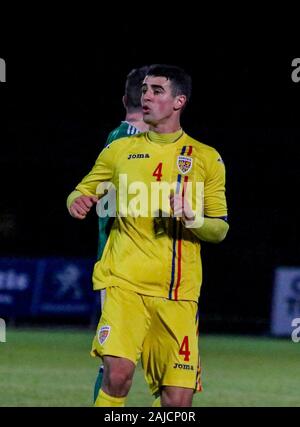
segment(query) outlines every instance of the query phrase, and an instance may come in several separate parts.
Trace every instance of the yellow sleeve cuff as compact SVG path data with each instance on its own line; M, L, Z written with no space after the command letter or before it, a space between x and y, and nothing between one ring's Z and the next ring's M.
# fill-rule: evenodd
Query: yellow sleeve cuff
M67 206L68 210L75 199L82 195L81 191L75 190L74 191L70 193L67 199Z
M228 223L223 220L219 218L202 218L202 223L200 224L201 219L195 221L185 224L186 228L188 228L201 240L213 243L218 243L225 239L228 231L229 227Z

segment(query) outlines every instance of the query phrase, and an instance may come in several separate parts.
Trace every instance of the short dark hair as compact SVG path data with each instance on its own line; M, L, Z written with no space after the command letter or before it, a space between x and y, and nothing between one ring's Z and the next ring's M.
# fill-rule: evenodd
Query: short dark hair
M147 75L158 77L158 76L165 77L170 80L171 84L172 92L173 96L181 95L185 95L188 103L190 98L192 89L192 80L189 74L184 70L178 66L162 64L153 64L148 67Z
M141 87L144 79L147 74L149 66L141 66L143 67L132 69L128 74L126 80L125 86L126 106L128 110L132 110L141 108Z

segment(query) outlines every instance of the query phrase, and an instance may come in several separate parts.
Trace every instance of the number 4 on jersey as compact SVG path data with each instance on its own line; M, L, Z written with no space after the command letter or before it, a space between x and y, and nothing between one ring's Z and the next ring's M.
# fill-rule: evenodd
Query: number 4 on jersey
M182 342L179 352L180 355L184 355L184 361L189 361L190 359L190 353L191 353L189 349L189 345L188 336L185 336Z
M162 162L160 162L154 171L152 175L153 176L155 176L157 181L161 181L162 173Z

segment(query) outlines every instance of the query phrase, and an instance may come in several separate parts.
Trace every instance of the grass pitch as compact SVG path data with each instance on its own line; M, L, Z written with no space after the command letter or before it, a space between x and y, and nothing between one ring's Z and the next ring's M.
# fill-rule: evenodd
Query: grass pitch
M99 361L90 357L89 352L93 334L92 330L50 329L7 329L6 343L0 343L0 407L62 407L66 406L83 407L92 405L94 383L98 368ZM195 396L193 406L216 407L228 407L295 406L300 407L300 345L288 340L265 338L253 338L236 336L206 335L201 338L200 345L203 372L202 379L204 391ZM134 379L134 383L129 395L126 406L151 406L152 398L145 383L141 366L138 365Z

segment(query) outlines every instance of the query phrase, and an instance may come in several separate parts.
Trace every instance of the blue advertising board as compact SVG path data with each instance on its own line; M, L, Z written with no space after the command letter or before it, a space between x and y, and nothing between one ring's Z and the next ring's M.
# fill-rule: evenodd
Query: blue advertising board
M276 336L289 336L291 337L300 320L300 268L298 267L282 266L277 268L275 272L274 283L272 308L271 323L271 333Z
M23 316L35 317L46 315L63 317L74 316L87 318L92 316L92 313L98 301L98 294L92 290L92 283L91 279L94 261L89 259L79 258L41 258L37 259L11 258L0 258L0 317L6 318L13 317L15 318Z

